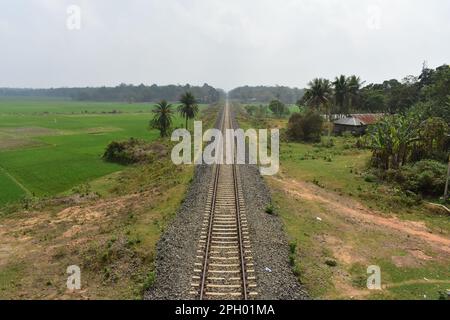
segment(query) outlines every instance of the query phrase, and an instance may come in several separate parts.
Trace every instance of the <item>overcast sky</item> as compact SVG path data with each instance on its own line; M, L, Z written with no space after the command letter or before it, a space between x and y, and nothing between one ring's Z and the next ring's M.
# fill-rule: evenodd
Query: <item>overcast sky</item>
M228 90L241 85L281 85L304 87L311 78L318 77L334 78L338 74L356 74L369 83L419 73L424 59L431 68L450 61L450 1L444 0L72 0L0 0L0 87L43 87L116 85L120 83L147 84L208 84ZM81 29L70 30L67 26L76 27L76 13L66 13L69 5L77 5L80 9Z

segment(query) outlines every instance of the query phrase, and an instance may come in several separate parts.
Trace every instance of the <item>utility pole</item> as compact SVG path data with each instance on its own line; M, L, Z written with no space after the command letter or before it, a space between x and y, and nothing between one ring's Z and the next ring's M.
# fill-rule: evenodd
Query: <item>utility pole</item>
M449 196L448 191L449 193L449 188L450 172L450 154L449 156L448 166L447 177L445 186L444 197L444 203L449 199L448 196Z

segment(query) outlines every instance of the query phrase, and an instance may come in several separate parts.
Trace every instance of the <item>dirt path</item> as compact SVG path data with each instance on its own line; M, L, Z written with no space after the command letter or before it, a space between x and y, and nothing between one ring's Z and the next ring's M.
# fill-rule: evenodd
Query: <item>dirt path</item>
M394 217L392 218L383 217L380 213L367 208L360 203L356 201L336 194L330 191L322 189L309 183L299 181L292 179L272 178L282 185L284 191L290 194L303 199L321 203L331 211L341 215L349 216L355 219L380 226L389 228L420 239L428 243L441 251L450 254L450 239L444 236L434 234L427 228L423 222L404 221Z

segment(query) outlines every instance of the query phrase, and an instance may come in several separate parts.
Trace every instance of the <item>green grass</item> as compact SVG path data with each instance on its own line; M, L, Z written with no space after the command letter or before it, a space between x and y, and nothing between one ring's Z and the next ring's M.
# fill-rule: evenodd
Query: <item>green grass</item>
M340 190L344 190L349 193L356 193L361 188L370 189L371 185L365 181L363 176L359 175L366 169L366 165L370 157L370 152L363 150L351 149L345 150L344 147L348 142L343 138L334 138L336 142L336 147L330 149L310 144L288 143L282 143L281 148L281 161L286 168L295 171L296 178L307 181L315 181L326 183L329 188Z
M133 113L134 112L149 112L149 103L138 103L132 104L128 103L102 102L75 101L59 99L43 98L29 97L31 98L0 98L0 105L1 113L12 114L28 114L51 113L60 113L69 114L76 113L78 114L87 112L92 113L111 112L114 110L121 112Z
M0 191L1 189L0 198L5 202L10 202L20 198L27 194L26 193L8 174L6 174L1 168L0 171Z
M149 130L148 123L152 116L151 111L153 106L149 104L133 104L82 102L36 99L32 100L2 99L0 103L0 167L4 169L0 174L0 185L2 189L0 196L0 206L20 199L25 193L6 173L11 176L33 194L40 197L54 195L65 191L79 184L87 182L122 169L122 166L102 161L101 156L107 144L112 141L133 137L151 141L159 137L158 130ZM178 113L174 119L174 127L181 127L185 123ZM108 113L118 109L121 113ZM203 104L200 109L205 109Z

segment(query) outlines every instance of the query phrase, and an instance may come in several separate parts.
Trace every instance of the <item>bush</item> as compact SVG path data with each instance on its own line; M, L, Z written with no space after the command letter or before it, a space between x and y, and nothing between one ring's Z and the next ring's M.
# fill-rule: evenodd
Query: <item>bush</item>
M272 100L269 105L269 109L270 109L272 113L278 117L282 117L284 115L289 114L289 110L286 106L285 104L278 100Z
M331 267L336 267L337 265L337 261L333 259L327 259L325 262L325 264Z
M153 272L149 272L144 280L143 284L142 285L142 294L143 294L152 287L155 281L155 272L151 271Z
M291 254L296 254L297 246L297 245L296 241L293 241L289 242L289 250Z
M305 114L295 113L291 116L289 120L287 134L289 138L294 141L321 142L320 141L322 131L323 121L324 121L321 115L313 111L309 111Z
M430 196L439 196L443 194L447 170L447 166L442 163L432 160L423 160L412 165L404 166L400 171L396 178L403 188L412 192Z
M377 181L377 177L375 175L368 173L370 174L366 174L364 178L365 181L369 183L373 183Z
M123 141L114 141L109 144L106 149L103 155L103 159L110 162L113 162L125 165L144 162L147 162L154 158L158 158L166 154L167 154L167 148L165 145L156 142L151 144L141 140L130 138L129 140Z
M274 206L272 204L268 204L265 208L265 212L268 214L273 215L275 214Z

